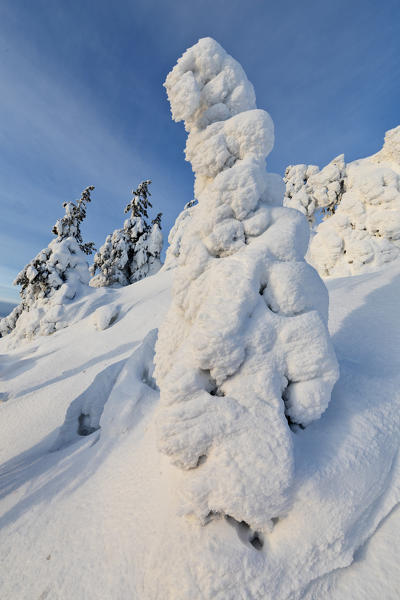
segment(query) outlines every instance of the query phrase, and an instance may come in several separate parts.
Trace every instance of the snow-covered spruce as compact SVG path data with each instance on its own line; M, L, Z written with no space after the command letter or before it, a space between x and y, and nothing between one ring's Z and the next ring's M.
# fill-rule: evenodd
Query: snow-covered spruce
M149 198L150 194L149 187L151 181L147 180L140 183L137 189L132 192L133 196L125 209L125 213L132 212L125 221L122 229L118 229L108 236L104 244L95 255L93 264L90 269L93 277L90 282L91 286L96 287L111 286L116 287L128 285L157 272L161 266L160 257L163 241L161 230L161 213L149 224L146 220L148 216L148 208L152 207Z
M400 257L400 127L386 134L384 147L379 153L367 159L363 159L347 164L346 169L345 191L340 204L333 216L318 226L317 232L310 245L309 259L322 276L346 276L377 269Z
M284 205L298 210L306 216L311 226L313 226L315 221L315 213L319 208L327 216L332 216L341 200L344 190L344 185L346 174L344 155L342 154L334 159L320 171L316 165L307 165L303 164L291 165L286 168L284 180L286 185L286 189L284 201Z
M282 206L284 187L280 177L265 172L265 158L274 146L273 121L265 111L256 109L254 91L241 66L212 39L204 38L183 54L165 82L174 121L184 120L188 136L185 158L191 162L195 175L195 196L200 203L192 212L181 237L171 305L157 342L155 374L161 396L158 418L158 441L160 450L182 469L183 512L196 515L203 523L215 513L228 515L258 530L269 530L272 519L287 512L291 506L294 469L292 432L288 423L305 426L322 414L329 402L332 388L338 376L338 367L327 329L328 297L326 289L316 272L304 261L309 235L308 221L298 212Z
M65 209L65 215L57 221L52 230L53 234L57 235L57 240L60 241L67 238L74 238L79 246L80 250L84 253L88 255L95 251L94 242L84 243L81 235L80 226L82 222L86 217L86 204L91 202L91 193L94 189L94 186L89 186L82 192L81 197L76 204L72 202L66 202L62 204Z
M65 211L64 217L58 220L52 230L57 236L46 248L40 251L37 255L16 277L14 284L21 286L20 294L21 302L8 316L0 320L0 335L4 336L14 331L17 338L30 338L36 335L47 335L67 325L66 317L64 313L64 305L89 285L89 269L85 254L90 254L93 250L93 243L84 243L81 236L80 225L86 215L86 203L91 201L90 193L95 187L89 186L83 192L77 203L67 202L63 204Z

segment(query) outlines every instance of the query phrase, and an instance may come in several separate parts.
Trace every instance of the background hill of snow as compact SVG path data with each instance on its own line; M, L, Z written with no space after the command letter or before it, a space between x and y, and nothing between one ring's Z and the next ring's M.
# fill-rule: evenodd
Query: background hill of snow
M251 531L225 519L215 520L205 526L179 515L176 494L182 475L157 449L154 414L160 398L151 373L156 329L169 307L171 270L118 290L96 290L85 300L78 300L81 320L68 328L10 350L6 338L0 340L0 558L1 562L0 597L9 600L84 598L203 599L260 599L312 598L392 600L398 597L399 512L400 480L397 459L399 443L400 335L398 304L400 289L400 268L397 263L377 273L330 281L330 329L342 372L327 411L318 422L292 436L297 461L296 495L292 511L265 538L262 550L251 545ZM106 304L115 321L103 331L98 329L99 309Z

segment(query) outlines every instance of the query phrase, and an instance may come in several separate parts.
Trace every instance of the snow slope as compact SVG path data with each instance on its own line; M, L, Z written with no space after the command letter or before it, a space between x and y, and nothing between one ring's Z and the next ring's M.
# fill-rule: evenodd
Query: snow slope
M400 526L400 479L397 458L399 442L400 338L398 299L400 292L400 270L398 262L380 272L330 281L330 329L342 372L323 418L293 435L296 463L296 495L290 514L276 523L272 532L260 537L234 521L214 520L204 526L179 514L176 493L186 475L157 450L154 414L160 398L151 373L156 331L169 306L172 269L124 288L95 290L78 306L82 319L70 327L10 350L6 338L0 340L0 597L5 600L58 599L138 599L142 600L219 599L344 599L395 600L400 582L397 566Z

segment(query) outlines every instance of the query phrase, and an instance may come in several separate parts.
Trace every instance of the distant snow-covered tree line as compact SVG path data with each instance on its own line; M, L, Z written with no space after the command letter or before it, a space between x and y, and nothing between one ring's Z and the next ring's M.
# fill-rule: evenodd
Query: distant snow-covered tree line
M18 329L18 337L30 338L38 334L50 334L68 324L65 307L70 301L89 289L89 284L93 287L111 286L115 287L127 285L156 272L161 267L160 256L162 248L161 212L148 224L148 211L151 207L149 186L152 181L146 180L139 184L125 210L130 213L122 228L115 231L107 237L105 243L95 255L93 264L90 268L86 257L95 251L94 242L83 242L81 225L86 217L87 204L91 202L91 196L94 186L87 187L77 202L65 202L63 206L65 210L64 216L55 222L52 232L56 237L29 262L16 277L14 284L21 287L20 292L21 302L10 314L0 320L0 338Z

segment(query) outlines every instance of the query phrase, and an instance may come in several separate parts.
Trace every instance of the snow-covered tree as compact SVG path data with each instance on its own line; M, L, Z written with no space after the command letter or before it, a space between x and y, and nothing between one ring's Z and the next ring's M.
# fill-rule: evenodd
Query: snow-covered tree
M184 232L197 205L197 201L195 199L190 201L185 205L183 211L178 216L169 234L168 239L169 246L166 253L166 257L163 269L168 270L177 266L177 259L180 253L180 245Z
M338 367L327 329L328 293L316 271L303 260L310 236L307 221L299 212L282 206L284 187L281 177L265 172L265 159L274 144L273 122L265 111L256 109L254 90L240 65L212 39L204 38L184 53L168 76L165 83L174 121L184 121L188 136L185 154L195 173L195 196L199 203L191 213L180 239L170 310L159 331L155 361L155 374L161 397L157 419L159 448L181 469L185 512L195 515L203 522L215 513L228 515L257 529L268 530L272 518L286 513L290 509L294 472L293 433L290 427L305 426L321 415L329 403L332 387L338 377Z
M322 276L343 276L361 273L363 271L376 269L400 256L400 176L389 168L378 166L363 159L347 166L348 174L345 193L342 198L340 206L332 217L318 226L316 234L311 243L309 255L311 263L316 267Z
M286 186L284 205L296 209L305 214L311 226L313 226L315 221L315 214L318 209L327 216L333 215L340 202L345 189L345 184L346 170L343 154L334 159L326 166L321 170L315 165L307 165L303 164L291 165L286 168L284 179Z
M384 148L374 156L347 164L346 169L345 191L334 215L319 225L310 246L309 259L322 276L345 276L377 269L400 256L400 127L386 133Z
M122 229L118 229L106 238L104 245L99 249L94 258L94 263L91 268L92 279L89 284L94 287L113 286L124 286L135 282L149 275L155 274L161 266L160 257L163 242L161 230L161 212L149 224L146 219L148 219L148 210L152 205L149 199L150 195L149 187L151 181L147 180L140 183L137 189L132 192L133 196L125 209L125 213L131 213L125 221Z
M64 203L65 215L57 221L52 231L57 237L31 261L24 268L16 277L14 284L21 286L20 294L21 298L20 305L15 308L12 313L0 321L0 334L4 336L17 328L19 337L31 337L37 334L49 334L66 325L63 315L63 304L69 300L73 299L80 290L88 285L89 279L89 268L85 255L93 252L93 243L83 243L80 226L86 215L86 204L91 201L90 195L95 187L89 186L83 192L76 204L72 202Z

